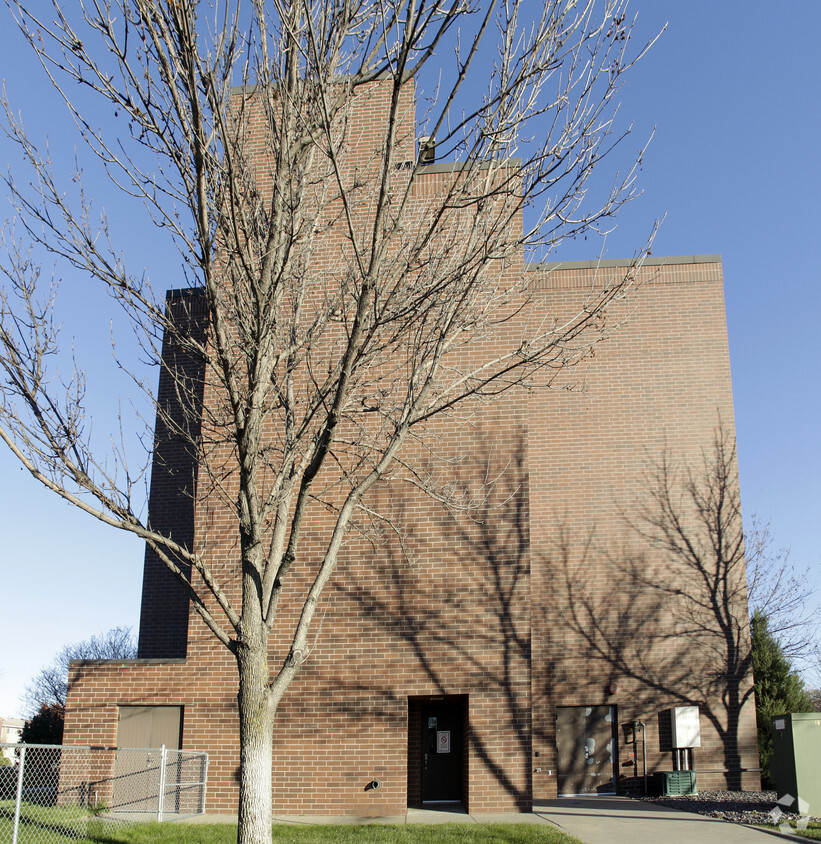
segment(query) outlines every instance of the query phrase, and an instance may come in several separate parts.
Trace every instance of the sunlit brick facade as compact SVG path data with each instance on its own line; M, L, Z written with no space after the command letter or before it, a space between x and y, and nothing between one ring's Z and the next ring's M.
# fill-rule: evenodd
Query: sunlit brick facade
M750 674L719 682L721 630L694 638L675 634L690 595L706 588L685 567L653 550L631 527L631 516L647 497L648 476L665 451L686 465L699 465L719 425L732 437L733 412L720 260L716 255L647 260L632 294L608 311L613 329L592 358L569 371L552 389L512 392L476 412L473 425L448 424L439 432L438 451L459 458L452 482L471 491L490 478L480 510L461 518L417 491L377 488L372 503L388 504L405 526L404 547L388 539L376 544L352 532L316 621L311 656L279 709L274 744L274 809L282 813L388 815L427 800L459 800L473 813L530 809L534 802L563 793L641 791L645 774L674 768L670 710L683 704L698 705L702 744L689 754L700 787L758 787L756 736ZM181 706L181 747L209 751L208 810L233 812L237 802L238 740L235 661L191 611L181 590L149 551L146 556L138 660L73 663L64 741L73 744L117 744L119 706ZM236 527L225 514L195 497L196 469L159 429L150 504L152 520L193 548L203 536L227 546L236 541ZM619 262L525 266L523 260L506 272L531 274L537 305L545 315L577 311L603 275L620 273ZM270 647L273 657L287 653L289 627L300 607L285 603ZM306 557L319 546L328 515L315 512L306 539ZM379 131L378 109L371 104L356 115L370 131ZM741 582L729 608L743 624L747 609ZM442 178L449 165L435 163L421 180ZM429 766L448 755L443 784ZM160 400L174 402L170 386L160 379ZM195 294L174 294L169 307ZM295 569L295 583L309 574ZM637 564L649 577L636 578Z

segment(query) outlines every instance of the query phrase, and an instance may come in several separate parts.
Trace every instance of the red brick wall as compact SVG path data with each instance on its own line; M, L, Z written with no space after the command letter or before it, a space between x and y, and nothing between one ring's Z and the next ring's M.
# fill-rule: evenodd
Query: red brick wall
M171 537L183 547L192 548L194 539L194 504L196 493L197 464L192 442L196 442L199 427L197 416L201 409L204 362L189 350L183 349L172 333L168 332L164 339L162 356L165 363L159 374L157 401L163 411L156 419L149 503L150 527ZM145 556L138 653L141 658L180 658L185 656L188 630L188 598L176 579L152 549L147 546ZM196 289L169 292L166 305L168 318L174 320L182 336L190 335L200 342L204 340L207 325L203 297ZM192 384L189 396L193 407L184 407L184 400L175 388L175 381L184 371ZM178 563L186 573L190 566L178 559ZM186 432L189 439L179 436L178 431Z
M728 771L721 682L701 682L718 669L708 650L718 640L709 634L695 642L676 638L676 624L688 605L661 595L655 584L679 583L684 591L696 588L694 579L638 541L625 520L646 494L645 474L666 447L683 461L695 461L710 444L719 418L731 435L733 419L720 263L699 259L647 267L637 292L608 312L612 333L591 359L569 372L551 390L511 393L436 427L435 449L451 487L473 502L469 512L453 512L409 487L386 482L372 492L370 503L388 511L403 533L402 545L388 529L380 536L351 529L336 574L316 617L309 660L278 711L274 745L274 811L374 815L398 813L418 798L418 743L413 727L420 699L465 699L468 714L464 801L473 813L529 808L532 800L556 794L555 717L556 706L615 704L620 724L639 718L646 723L649 770L672 768L664 726L670 707L701 695L703 744L695 758L701 788L738 780L739 770ZM209 810L235 811L237 795L236 669L232 657L191 614L183 662L141 661L74 666L66 722L66 743L114 744L118 704L178 704L184 706L183 748L209 750ZM308 527L269 648L274 666L288 654L289 636L329 528L329 513L318 505L308 513ZM192 528L194 545L204 548L233 595L237 595L236 523L200 481ZM577 311L594 281L590 267L528 272L539 310L559 316ZM158 570L147 563L141 653L180 653L160 625L164 611L153 612L164 597ZM365 163L372 160L387 88L377 85L352 110L350 132ZM755 766L755 725L751 699L740 713L737 768ZM639 775L622 740L615 763L622 788L632 788ZM526 329L524 312L493 342L507 346ZM448 176L438 168L419 187L419 202ZM624 573L635 559L650 576L640 589ZM413 123L410 105L405 128L408 159L413 157ZM522 278L522 260L505 265L509 282ZM404 454L423 466L425 452L410 445ZM262 138L255 139L262 164L266 151ZM374 777L382 782L379 791L364 788ZM206 384L204 402L217 401ZM749 692L748 676L738 685Z
M577 388L572 392L534 394L531 403L531 432L541 429L543 437L530 436L530 507L541 516L531 523L532 544L534 749L539 749L541 773L533 776L535 797L555 797L555 706L605 704L617 706L619 724L641 719L646 724L648 771L673 769L673 755L663 727L671 706L694 702L701 706L702 747L694 752L700 788L757 785L757 765L752 676L748 670L735 684L746 701L741 712L721 704L722 684L709 679L727 670L718 617L698 617L709 629L702 638L676 636L679 622L693 613L686 594L704 595L705 584L681 559L661 554L635 533L640 511L648 504L653 472L666 451L681 469L688 467L698 474L720 423L732 441L733 413L721 269L718 259L660 260L643 269L641 287L625 302L610 312L614 333L598 347L595 357L571 374ZM590 289L593 270L581 267L552 273L546 280L548 308L573 310ZM621 742L617 765L622 788L634 787L637 770L629 764L633 747ZM727 608L744 628L747 616L742 567L733 571L738 591ZM742 759L725 759L724 752L737 741ZM737 631L742 649L750 647L746 629Z

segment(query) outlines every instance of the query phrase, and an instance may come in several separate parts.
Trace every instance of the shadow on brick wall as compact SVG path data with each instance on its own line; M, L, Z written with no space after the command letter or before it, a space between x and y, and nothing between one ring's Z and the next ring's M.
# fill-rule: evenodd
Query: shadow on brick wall
M561 580L566 622L583 657L600 672L629 685L633 709L659 712L659 701L667 702L668 712L659 714L657 758L673 759L668 717L670 705L695 705L709 722L721 746L711 751L716 762L722 758L727 789L748 788L756 776L755 726L752 715L753 691L743 538L735 450L726 434L719 428L711 451L696 468L679 463L668 453L662 454L650 471L638 502L621 517L630 537L617 549L598 537L593 525L583 541L569 539L580 532L568 529L544 562ZM590 589L590 572L609 570L613 578L609 588Z
M476 435L470 455L449 468L448 479L438 479L443 491L438 508L427 508L436 515L424 523L413 515L419 512L419 495L410 488L383 490L380 511L392 514L366 578L345 570L335 588L373 623L375 639L402 653L415 670L410 685L418 693L434 696L468 695L470 700L470 729L468 733L472 756L518 808L529 809L531 805L530 594L530 552L525 433L520 430L507 438L507 445L494 435ZM392 700L401 690L388 677L378 693Z

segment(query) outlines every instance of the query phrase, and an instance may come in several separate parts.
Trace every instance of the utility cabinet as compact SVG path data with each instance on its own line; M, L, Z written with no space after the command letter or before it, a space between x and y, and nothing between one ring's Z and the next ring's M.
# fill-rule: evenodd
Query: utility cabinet
M696 777L695 771L689 770L683 770L679 771L668 771L656 772L654 776L655 793L661 796L673 796L692 795L697 794Z
M672 709L671 718L671 731L672 745L674 749L701 747L699 710L698 706L679 706Z
M821 814L821 713L796 713L780 715L773 718L773 750L770 765L770 776L777 791L779 800L787 809L813 815ZM791 805L786 802L786 796L792 798Z
M662 796L671 796L692 795L697 793L696 774L691 768L692 756L692 748L701 746L699 710L697 706L678 706L671 709L671 733L672 747L675 754L675 771L656 771L654 778L655 792Z

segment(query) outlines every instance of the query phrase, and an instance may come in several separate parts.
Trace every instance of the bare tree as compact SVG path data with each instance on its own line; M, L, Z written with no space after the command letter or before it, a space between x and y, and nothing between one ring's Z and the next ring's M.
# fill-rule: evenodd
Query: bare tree
M701 658L702 670L695 676L688 665L652 665L624 649L616 636L607 638L600 619L607 618L607 611L590 605L589 600L581 596L573 613L577 627L586 627L587 639L598 655L683 703L699 704L723 740L728 771L738 766L739 713L752 697L753 663L773 661L785 665L785 678L795 657L811 666L817 651L819 611L812 603L812 589L807 585L806 572L799 572L790 564L788 550L775 547L769 525L753 517L748 530L743 529L736 449L733 437L719 424L711 451L703 455L700 467L685 464L665 452L651 471L647 486L648 502L628 519L635 533L660 555L668 576L663 576L642 557L627 557L622 567L626 582L652 598L643 610L646 625L662 622L653 639L685 636ZM756 708L760 725L759 740L765 778L772 710L772 679L756 676L756 684L766 683L767 693L757 690ZM616 627L629 628L631 612L619 615ZM753 619L758 621L758 644L751 635ZM721 700L723 706L704 706L705 702ZM667 621L676 617L677 624L671 628ZM775 658L765 652L775 647ZM798 690L797 677L789 681Z
M130 628L116 627L104 633L92 636L88 639L62 647L49 665L43 667L25 688L24 701L32 717L44 707L53 708L64 715L68 688L69 666L70 660L83 659L129 659L137 656L137 648Z
M526 2L364 0L216 3L205 13L199 4L137 0L52 5L49 15L12 0L14 17L76 123L86 153L103 165L115 189L142 201L148 215L179 251L179 273L199 293L205 315L198 332L166 310L143 271L122 259L106 220L96 222L86 195L66 192L52 165L7 105L5 126L35 173L30 183L8 176L19 242L8 232L1 325L3 381L0 435L35 479L102 522L142 537L178 578L209 631L236 657L239 682L240 772L239 841L270 841L272 727L278 704L307 656L311 624L347 531L377 482L395 476L445 495L411 457L442 421L518 386L548 385L567 367L584 358L606 329L606 307L627 292L646 247L626 274L605 277L575 314L544 314L521 256L541 257L567 237L607 228L620 206L634 195L635 167L609 181L599 203L593 203L591 175L620 139L614 123L615 97L625 74L645 48L633 49L624 0L552 0L528 15ZM140 517L139 472L121 448L104 455L94 449L85 410L86 381L80 369L62 379L53 364L60 346L53 315L55 288L43 286L35 258L44 252L89 276L106 289L131 322L149 361L163 368L177 395L175 413L158 404L157 418L185 441L197 467L197 501L232 512L239 538L227 548L215 542L187 548ZM272 665L267 644L293 567L310 565L310 579L286 657ZM313 507L332 514L319 560L301 557L306 520ZM445 178L427 181L415 138L435 137L437 154L458 163ZM163 360L157 343L164 334L200 366L201 377ZM126 126L121 131L98 130L78 90ZM369 101L378 103L377 135L363 136L355 115ZM144 390L144 376L125 360L118 362ZM414 118L417 90L428 107Z
M789 548L777 546L769 522L764 523L754 514L745 533L748 595L751 616L757 611L767 618L768 631L778 642L784 655L791 661L805 666L811 671L818 665L821 654L821 607L814 600L814 593L809 576L809 566L799 570L791 563Z

